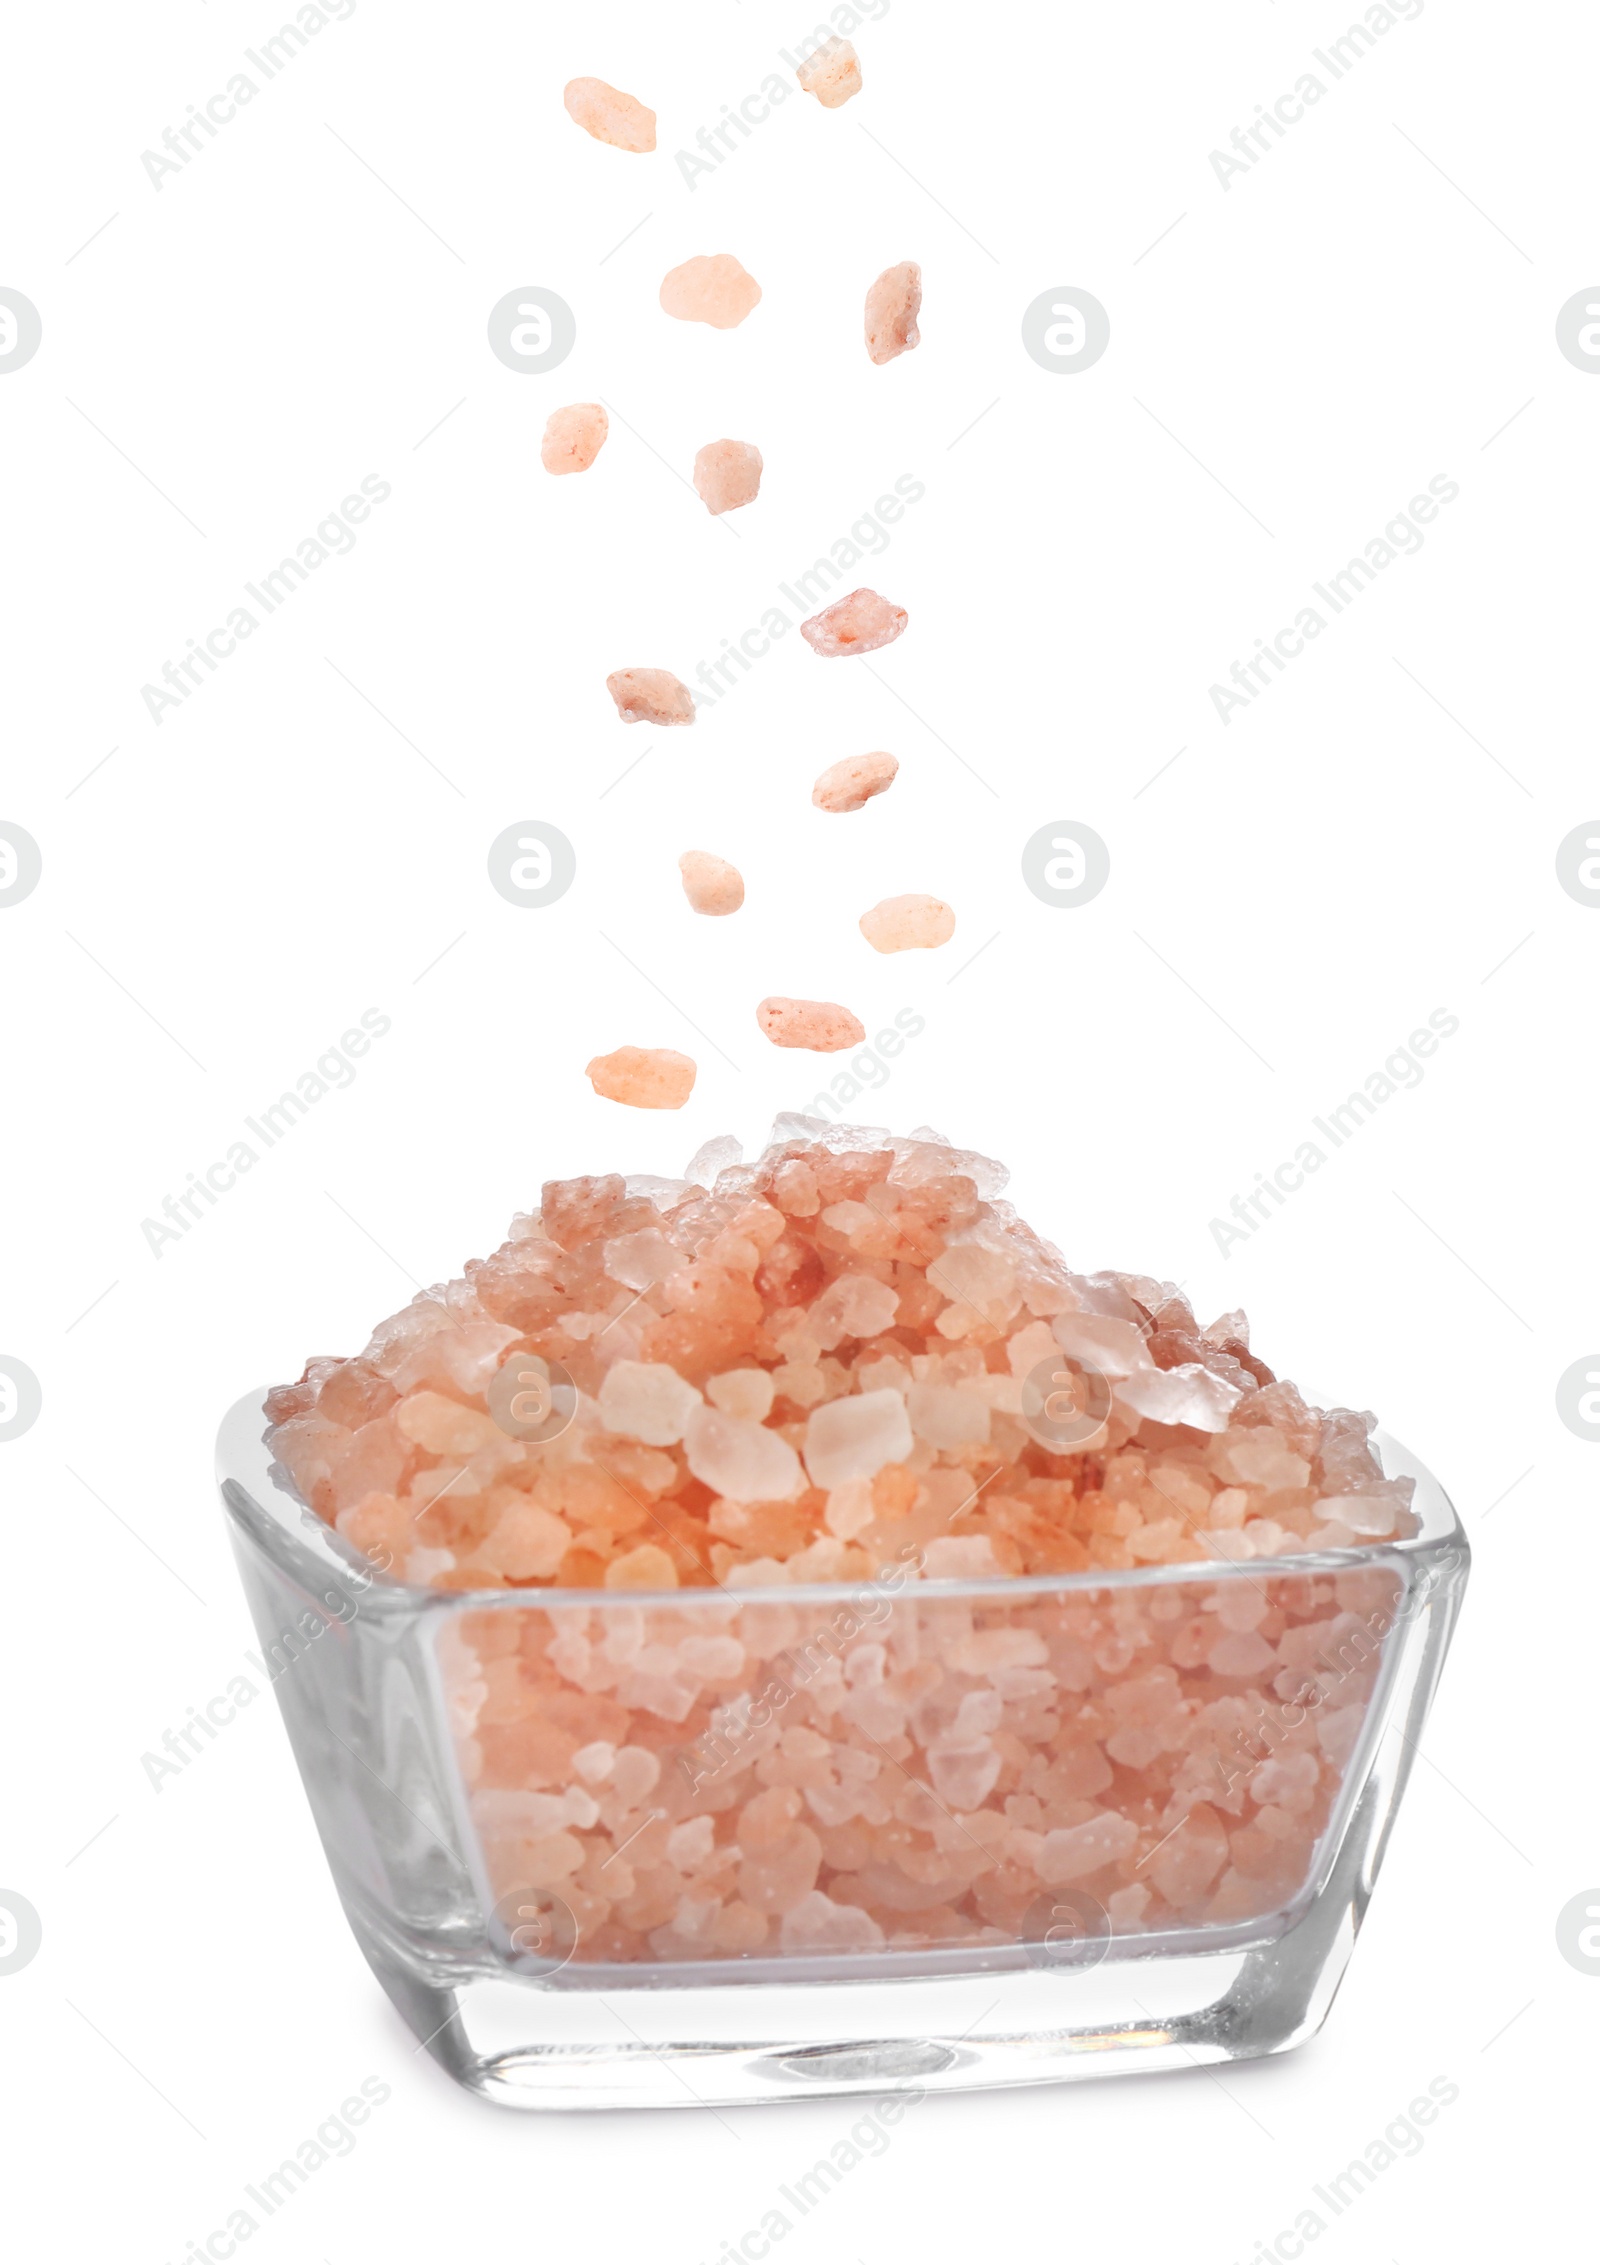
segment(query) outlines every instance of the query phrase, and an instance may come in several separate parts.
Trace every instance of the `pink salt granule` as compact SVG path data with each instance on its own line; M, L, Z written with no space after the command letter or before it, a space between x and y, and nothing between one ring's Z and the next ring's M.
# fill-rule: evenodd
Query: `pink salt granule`
M835 110L861 90L863 79L857 52L848 40L835 35L822 42L799 66L796 75L803 90L816 98L823 107Z
M815 782L812 793L813 805L830 813L849 813L860 809L869 800L887 791L897 775L899 766L895 757L882 751L844 758L826 769Z
M596 403L577 403L555 410L547 421L541 444L541 461L546 471L558 475L582 472L591 467L608 437L609 421L604 407Z
M687 725L695 722L695 703L689 688L668 670L650 668L627 668L609 675L605 681L622 721L631 724L641 720L661 726Z
M743 507L754 501L759 493L763 468L762 454L753 444L724 438L704 445L696 454L692 484L713 516Z
M908 613L870 589L862 587L801 624L801 634L820 657L843 657L868 654L893 642L906 630Z
M922 302L922 272L919 263L907 260L884 271L869 288L865 301L864 332L869 360L881 366L920 345L918 318Z
M652 1109L679 1109L689 1100L698 1071L693 1059L670 1049L647 1049L625 1046L590 1061L585 1072L598 1096L630 1106Z
M562 97L569 116L596 140L630 153L652 153L656 147L656 114L635 98L594 77L578 77L567 83Z
M912 949L933 949L945 943L954 935L956 922L953 909L942 900L927 894L907 894L885 899L862 916L858 924L862 934L878 953L887 954Z
M501 1247L383 1323L354 1359L318 1359L267 1398L271 1448L311 1509L398 1579L503 1599L448 1626L439 1653L488 1893L541 1893L569 1915L579 1962L653 1963L1012 1945L1047 1933L1064 1890L1092 1899L1118 1935L1259 1921L1302 1892L1370 1711L1399 1579L1371 1550L1415 1531L1410 1481L1387 1479L1369 1444L1370 1415L1312 1407L1253 1353L1240 1312L1202 1326L1180 1290L1141 1273L1077 1273L1004 1202L1002 1168L925 1130L906 1137L788 1117L752 1164L728 1141L707 1144L681 1181L600 1176L550 1182ZM544 1442L511 1437L493 1413L496 1374L511 1358L569 1378L576 1412ZM1100 1393L1064 1442L1050 1390L1092 1370ZM1167 1582L1096 1586L1093 1578L1165 1567ZM1070 1573L1072 1590L1017 1585Z
M832 1053L860 1045L865 1039L864 1026L851 1011L834 1003L769 996L757 1008L757 1022L764 1035L776 1046Z
M660 286L659 300L664 312L677 319L702 322L721 330L739 326L763 297L760 286L733 254L695 256L667 273Z
M688 851L681 855L678 862L685 894L693 910L702 915L724 917L738 911L744 903L745 891L742 876L734 865L708 851Z

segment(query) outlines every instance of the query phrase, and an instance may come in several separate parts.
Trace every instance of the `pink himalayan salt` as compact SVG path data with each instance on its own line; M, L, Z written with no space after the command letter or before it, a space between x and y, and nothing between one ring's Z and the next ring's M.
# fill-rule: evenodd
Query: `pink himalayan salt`
M745 891L742 876L731 863L708 852L688 851L681 855L678 862L686 897L695 913L716 917L727 916L739 910L744 903Z
M675 1562L667 1552L656 1543L641 1544L612 1561L605 1570L604 1585L607 1589L662 1590L679 1586Z
M669 671L652 668L628 668L610 674L605 681L624 723L643 720L662 726L693 724L695 717L695 703L687 687Z
M1076 1274L1000 1205L999 1168L936 1142L829 1128L822 1139L792 1136L706 1186L605 1177L552 1183L503 1249L385 1323L354 1361L319 1360L268 1399L272 1448L314 1509L401 1576L459 1590L524 1590L524 1610L468 1614L444 1668L487 1873L495 1894L552 1884L577 1921L579 1960L645 1961L1017 1941L1043 1898L1069 1886L1096 1899L1122 1934L1244 1919L1283 1909L1306 1882L1377 1682L1396 1580L1347 1542L1347 1574L1254 1562L1247 1578L1208 1565L1246 1532L1272 1525L1288 1553L1311 1546L1357 1489L1412 1532L1407 1486L1381 1476L1359 1415L1312 1410L1250 1352L1241 1320L1203 1331L1179 1292L1142 1276ZM1072 1321L1116 1325L1112 1412L1094 1449L1057 1455L1028 1435L1007 1395ZM488 1413L488 1388L511 1347L566 1364L580 1395L571 1429L543 1448L507 1439ZM1140 1374L1198 1367L1233 1395L1221 1431L1146 1420L1121 1395ZM831 1428L861 1425L858 1452L885 1444L877 1401L902 1398L913 1440L870 1476L818 1483ZM1189 1563L1180 1586L1033 1592L1008 1579ZM840 1583L853 1617L780 1602L785 1582ZM615 1597L622 1612L544 1611L548 1584ZM761 1728L751 1710L792 1659L809 1662ZM909 1553L921 1576L898 1591L866 1585ZM709 1609L640 1600L678 1590ZM991 1583L957 1600L940 1583Z
M913 949L935 948L949 941L955 930L955 915L949 904L930 895L908 894L883 900L862 916L858 924L862 934L877 952L887 954Z
M618 1358L607 1371L598 1396L599 1415L605 1430L660 1448L682 1441L689 1419L702 1404L700 1394L669 1365Z
M831 1490L851 1480L874 1478L886 1465L904 1463L912 1452L914 1441L903 1395L891 1388L831 1401L811 1413L806 1428L804 1451L807 1470L814 1485Z
M894 642L906 630L908 613L868 588L861 588L801 624L801 634L820 657L844 657L869 653Z
M761 1002L756 1013L761 1032L776 1046L828 1053L842 1051L861 1044L865 1037L864 1027L858 1018L838 1004L770 996Z
M591 467L608 436L609 422L604 406L596 403L577 403L555 410L547 421L541 445L541 460L545 471L558 475L583 472Z
M625 1045L608 1055L594 1057L587 1066L586 1074L598 1096L634 1107L653 1109L679 1109L687 1102L696 1081L697 1067L692 1059L671 1049L644 1049Z
M917 347L921 340L917 322L922 300L922 272L919 264L909 260L885 270L870 287L865 302L864 331L869 360L880 366Z
M762 1423L770 1412L775 1394L774 1379L762 1368L744 1368L730 1371L708 1379L705 1392L714 1406L731 1415Z
M897 775L899 766L896 758L882 751L844 758L827 769L816 780L812 793L813 805L830 813L848 813L861 809L868 800L887 791Z
M923 1475L994 1473L971 1533L1008 1571L1077 1570L1246 1554L1282 1554L1322 1533L1354 1498L1383 1505L1391 1533L1412 1531L1408 1482L1385 1480L1365 1443L1368 1418L1311 1411L1250 1352L1236 1322L1223 1344L1199 1329L1180 1295L1137 1277L1073 1277L1044 1246L991 1210L997 1168L924 1140L853 1154L802 1140L785 1143L758 1167L727 1166L715 1198L665 1182L661 1196L629 1196L620 1178L550 1184L541 1217L473 1273L467 1295L447 1310L428 1299L395 1320L359 1361L312 1363L305 1381L271 1396L280 1452L323 1515L361 1514L376 1532L385 1496L425 1503L467 1461L508 1451L486 1401L489 1383L511 1344L569 1365L635 1487L670 1490L683 1436L704 1406L758 1429L798 1424L788 1446L825 1448L837 1407L903 1398ZM1082 1455L1055 1457L1026 1432L1015 1386L1055 1345L1100 1363L1113 1402L1100 1440ZM1276 1638L1258 1579L1228 1587L1190 1658L1231 1682L1262 1670ZM433 1549L471 1535L450 1522L471 1490L451 1491L412 1538ZM1178 1423L1141 1414L1141 1384L1160 1375L1188 1396ZM806 1515L812 1540L826 1531L827 1495L855 1478L831 1470ZM800 1532L764 1536L750 1555L788 1555L809 1545ZM563 1516L569 1499L561 1488L536 1506ZM541 1449L516 1450L537 1480Z
M663 311L679 320L703 322L718 329L734 328L745 320L762 298L761 288L733 254L695 256L667 273L658 294Z
M716 516L753 503L759 492L763 468L762 454L753 444L724 438L704 445L696 454L692 482L709 512Z
M823 108L836 109L861 90L863 82L859 59L852 43L838 36L832 36L816 48L798 67L797 78L803 90L816 97Z
M737 1502L778 1502L791 1500L803 1491L804 1475L794 1448L775 1431L758 1422L702 1406L692 1414L685 1432L685 1452L690 1472L717 1493Z
M567 83L562 97L569 116L596 140L630 153L652 153L656 147L656 114L635 98L594 77L578 77Z

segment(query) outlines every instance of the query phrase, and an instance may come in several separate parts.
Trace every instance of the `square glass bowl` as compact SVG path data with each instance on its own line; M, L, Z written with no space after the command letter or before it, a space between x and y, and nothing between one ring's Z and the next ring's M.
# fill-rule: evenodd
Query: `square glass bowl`
M1372 1441L1387 1476L1414 1479L1415 1535L1340 1551L1008 1580L928 1581L901 1566L867 1585L640 1593L543 1589L447 1592L384 1576L307 1506L265 1444L264 1394L233 1407L218 1438L221 1493L260 1642L342 1903L374 1973L432 2056L471 2091L526 2109L665 2106L1048 2081L1255 2058L1304 2041L1324 2020L1364 1913L1464 1589L1470 1553L1450 1501L1425 1469L1381 1432Z

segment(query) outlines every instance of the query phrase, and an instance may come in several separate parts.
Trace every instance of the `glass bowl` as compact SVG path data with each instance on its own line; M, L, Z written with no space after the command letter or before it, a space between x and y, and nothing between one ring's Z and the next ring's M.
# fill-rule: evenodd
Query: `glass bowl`
M218 1438L220 1488L258 1637L346 1915L378 1979L433 2058L473 2092L526 2109L744 2104L810 2095L940 2090L1220 2063L1289 2049L1325 2019L1369 1899L1466 1581L1469 1548L1444 1490L1396 1441L1373 1436L1386 1476L1414 1479L1415 1535L1343 1550L1004 1580L929 1580L902 1563L867 1584L639 1592L528 1589L452 1592L408 1585L379 1571L308 1507L267 1447L263 1393L233 1407Z

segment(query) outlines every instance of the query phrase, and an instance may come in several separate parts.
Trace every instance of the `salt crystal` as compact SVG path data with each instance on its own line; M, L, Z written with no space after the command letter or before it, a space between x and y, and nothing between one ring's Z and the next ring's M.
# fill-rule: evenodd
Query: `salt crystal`
M838 1904L815 1888L791 1905L782 1916L779 1933L781 1948L787 1952L820 1954L881 1949L885 1934L868 1912L852 1904Z
M1211 1649L1207 1663L1214 1673L1225 1678L1248 1678L1257 1676L1275 1661L1274 1648L1255 1632L1247 1631L1223 1635Z
M400 1402L395 1415L396 1426L405 1439L435 1455L469 1456L482 1448L494 1444L499 1428L487 1412L469 1408L436 1392L419 1391Z
M867 351L871 361L880 366L917 347L921 340L917 321L922 301L922 276L919 264L908 260L884 271L871 286L866 297L864 326Z
M763 1000L756 1011L761 1032L776 1046L828 1053L847 1050L865 1042L865 1028L858 1018L843 1007L834 1003L793 999L774 995Z
M661 1774L661 1764L658 1756L649 1749L630 1744L622 1747L616 1754L611 1773L611 1785L626 1811L638 1807L657 1785Z
M820 774L812 790L812 804L825 811L838 814L853 812L863 807L867 801L887 791L897 775L899 766L895 757L882 751L840 759Z
M608 675L606 685L625 724L642 720L661 726L691 725L695 719L695 705L689 689L669 671L653 668L627 668Z
M1077 1825L1052 1831L1046 1835L1038 1862L1039 1877L1048 1885L1063 1885L1094 1874L1131 1851L1138 1841L1138 1827L1130 1820L1111 1811L1102 1811Z
M630 1106L652 1109L679 1109L687 1102L695 1084L698 1069L692 1059L671 1049L644 1049L627 1045L590 1061L585 1072L598 1096Z
M696 1389L667 1364L617 1360L608 1371L599 1391L599 1411L606 1430L654 1446L665 1446L681 1440L694 1413L704 1405Z
M1115 1390L1118 1401L1142 1416L1163 1424L1186 1426L1213 1434L1226 1430L1231 1412L1241 1399L1241 1391L1202 1366L1186 1364L1169 1370L1150 1370L1119 1382Z
M646 1229L605 1242L602 1251L604 1270L612 1279L635 1291L647 1290L680 1268L684 1258L683 1251L658 1229Z
M990 1430L990 1409L978 1392L962 1390L959 1386L913 1384L905 1400L912 1430L917 1437L942 1450L954 1451L987 1443Z
M571 1531L560 1518L525 1501L503 1511L478 1551L482 1561L512 1581L543 1580L554 1577L574 1538Z
M705 1392L713 1405L725 1413L749 1421L762 1422L771 1410L775 1388L771 1375L762 1369L748 1368L728 1372L709 1378Z
M712 1186L721 1172L739 1165L742 1159L742 1144L732 1135L713 1137L701 1146L685 1167L686 1182L708 1188Z
M656 114L635 98L594 77L577 77L566 84L562 99L569 116L595 139L629 153L650 153L656 149Z
M679 1586L676 1562L656 1543L646 1542L612 1560L605 1569L604 1584L610 1590L662 1590Z
M839 1275L810 1311L811 1332L820 1351L830 1351L845 1338L865 1339L877 1336L895 1325L900 1296L894 1286L869 1275L849 1273Z
M1133 1322L1085 1312L1066 1312L1055 1315L1049 1326L1055 1341L1065 1353L1099 1375L1109 1379L1126 1379L1152 1366L1146 1338Z
M546 424L541 445L541 461L546 472L559 475L583 472L592 466L608 435L609 421L604 407L596 403L577 403L553 411Z
M931 895L909 894L884 899L862 916L858 924L863 937L882 955L912 949L932 949L949 941L955 930L955 915L950 905Z
M845 1541L851 1540L875 1523L877 1511L870 1485L865 1479L852 1479L829 1491L823 1522L831 1534Z
M1382 1538L1393 1534L1405 1513L1403 1504L1395 1498L1374 1493L1336 1495L1318 1504L1318 1511L1331 1521L1335 1521L1352 1535L1364 1538Z
M666 1860L681 1872L690 1872L703 1866L711 1855L714 1843L714 1822L709 1816L697 1816L677 1825L668 1835L665 1848Z
M912 1451L913 1439L904 1399L894 1390L882 1390L833 1401L813 1411L807 1422L804 1451L807 1471L815 1485L830 1490L854 1479L870 1479L886 1465L903 1461Z
M748 505L758 497L764 464L761 453L753 444L724 438L704 445L696 454L692 482L711 515L719 515Z
M761 299L761 288L732 254L696 256L668 272L660 287L660 305L668 315L684 321L699 321L721 330L735 327L744 321Z
M969 1812L979 1808L995 1785L1002 1767L1002 1757L987 1741L965 1746L930 1746L927 1750L929 1772L940 1798L953 1808Z
M718 917L734 913L743 906L745 894L743 879L736 867L712 853L692 850L682 854L678 861L685 894L695 913Z
M1221 1475L1238 1483L1270 1491L1299 1489L1306 1485L1310 1475L1310 1464L1290 1450L1279 1432L1268 1425L1230 1435L1220 1442L1211 1459Z
M805 1477L794 1449L777 1433L756 1422L727 1415L719 1410L702 1406L692 1415L685 1433L686 1460L693 1475L718 1494L739 1502L778 1502L791 1500L802 1491Z
M816 97L823 108L837 108L862 89L863 80L858 57L852 43L836 35L822 42L798 67L797 78L803 90Z
M908 624L906 609L897 606L874 591L863 586L801 624L801 634L820 657L846 657L874 652L898 639Z

